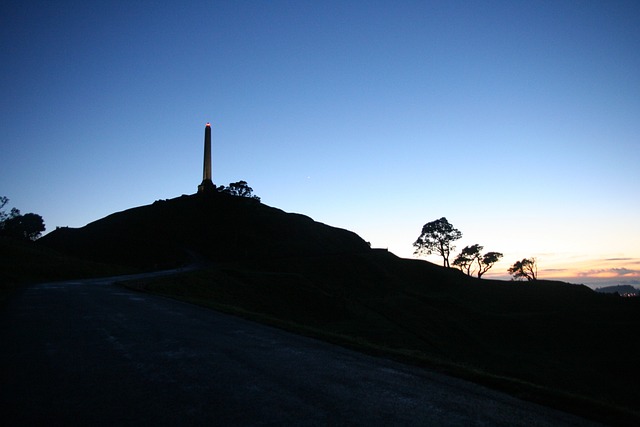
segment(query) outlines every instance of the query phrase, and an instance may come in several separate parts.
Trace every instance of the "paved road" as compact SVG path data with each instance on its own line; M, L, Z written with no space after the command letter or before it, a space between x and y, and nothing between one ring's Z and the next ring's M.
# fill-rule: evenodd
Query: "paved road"
M212 311L167 299L133 292L111 284L111 279L44 284L30 287L10 302L0 315L0 401L3 425L285 425L554 426L592 425L584 420L516 399L479 386L432 372L369 356Z

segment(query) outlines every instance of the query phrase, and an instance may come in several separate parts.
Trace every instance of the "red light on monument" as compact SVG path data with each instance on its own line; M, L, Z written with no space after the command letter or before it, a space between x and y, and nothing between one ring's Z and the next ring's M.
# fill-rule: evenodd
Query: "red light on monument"
M206 124L206 127L210 127L210 123L208 121Z

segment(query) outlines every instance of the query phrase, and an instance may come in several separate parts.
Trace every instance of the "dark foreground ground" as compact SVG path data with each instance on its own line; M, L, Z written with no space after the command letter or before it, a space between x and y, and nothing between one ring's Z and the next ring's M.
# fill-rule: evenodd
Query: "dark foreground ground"
M88 280L30 286L10 300L0 314L1 372L0 397L3 425L388 425L453 426L576 426L596 425L580 418L523 401L470 383L425 370L353 352L342 348L180 302L125 290L104 280Z

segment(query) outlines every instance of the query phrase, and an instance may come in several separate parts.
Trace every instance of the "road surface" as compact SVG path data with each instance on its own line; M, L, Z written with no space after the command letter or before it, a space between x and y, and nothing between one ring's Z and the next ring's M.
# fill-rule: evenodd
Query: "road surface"
M111 279L43 284L29 287L10 301L0 314L1 371L0 398L3 426L32 425L223 425L244 426L318 425L487 426L573 426L596 425L577 417L519 400L477 385L426 370L366 355L210 310L160 297L133 292L114 285Z

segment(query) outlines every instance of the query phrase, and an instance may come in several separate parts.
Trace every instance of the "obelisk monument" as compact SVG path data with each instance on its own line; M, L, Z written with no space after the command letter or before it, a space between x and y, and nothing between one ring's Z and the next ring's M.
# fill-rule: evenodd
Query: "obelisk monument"
M203 182L198 186L198 193L202 193L211 191L215 191L215 187L212 181L211 176L211 126L209 122L207 122L205 127L204 150Z

